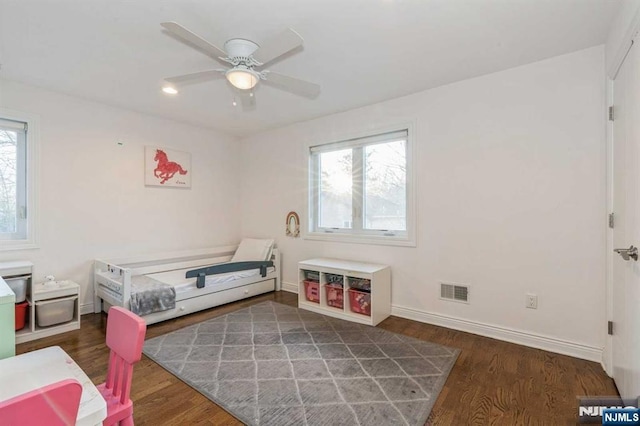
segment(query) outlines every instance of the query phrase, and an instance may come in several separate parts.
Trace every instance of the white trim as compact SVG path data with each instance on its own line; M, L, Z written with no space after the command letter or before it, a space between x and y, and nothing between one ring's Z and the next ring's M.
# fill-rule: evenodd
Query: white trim
M430 313L423 311L396 305L391 306L391 315L420 322L457 330L535 348L597 362L602 364L603 352L602 348L595 347L523 331L481 323L443 315ZM293 293L298 293L298 287L295 283L283 282L281 290Z
M302 237L306 240L326 241L346 243L355 243L373 245L399 246L412 247L416 247L415 239L398 238L360 234L337 233L313 232L308 232Z
M282 285L281 290L297 294L298 292L298 285L294 283L286 282L282 282Z
M93 314L94 312L94 305L95 304L91 303L80 304L80 315Z
M479 335L552 352L567 355L600 363L602 362L603 349L591 346L523 331L457 318L439 314L435 314L396 305L392 305L392 315L421 322Z
M610 79L615 80L620 68L630 49L637 37L640 30L640 10L639 8L622 40L614 57L615 58L607 71L607 75Z
M613 61L607 71L606 88L606 101L604 114L608 114L607 108L615 104L614 93L615 79L629 51L635 42L639 42L638 36L640 29L640 8L638 8L625 35L621 41ZM607 226L606 263L606 320L610 322L613 318L613 262L614 258L613 251L613 230ZM606 146L607 158L606 162L607 184L607 214L613 212L613 187L614 183L613 176L613 148L614 122L606 120ZM605 332L605 346L603 350L602 363L604 370L609 376L613 378L613 346L612 337ZM606 324L603 324L603 330L606 330Z
M606 264L605 306L606 312L606 320L609 321L613 319L613 263L614 259L613 254L613 230L606 225L606 250L605 254ZM606 203L607 214L613 213L613 188L614 180L613 175L614 171L613 166L613 138L614 126L612 121L606 120ZM603 350L603 367L606 373L611 377L613 376L613 347L612 337L605 332L605 346ZM614 104L614 80L607 78L606 85L606 100L604 108L606 114L609 106ZM606 324L603 324L603 330L607 329Z
M379 133L377 134L353 139L330 142L310 147L309 149L311 153L320 153L369 146L370 145L374 145L378 143L386 143L393 140L404 140L408 138L408 129L405 128L390 132Z
M26 141L27 151L27 213L28 217L27 222L28 231L26 240L4 240L0 242L0 251L30 249L38 248L38 241L37 234L39 225L38 214L39 210L38 206L39 196L39 161L40 139L39 126L40 118L38 115L0 107L0 116L7 119L24 122L28 124L28 129Z

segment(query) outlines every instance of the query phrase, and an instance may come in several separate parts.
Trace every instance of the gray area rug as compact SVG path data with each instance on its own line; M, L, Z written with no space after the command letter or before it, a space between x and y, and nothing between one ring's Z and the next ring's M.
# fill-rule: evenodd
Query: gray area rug
M460 351L373 327L336 319L273 302L265 302L145 341L143 353L248 425L423 425Z

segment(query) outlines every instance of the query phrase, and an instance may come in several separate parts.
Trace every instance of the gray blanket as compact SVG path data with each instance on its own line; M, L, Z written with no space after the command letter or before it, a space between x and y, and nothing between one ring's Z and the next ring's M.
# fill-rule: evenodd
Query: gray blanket
M130 310L134 313L141 316L153 313L167 310L175 308L176 295L175 290L172 286L161 282L144 275L139 275L131 277L132 287L130 301Z

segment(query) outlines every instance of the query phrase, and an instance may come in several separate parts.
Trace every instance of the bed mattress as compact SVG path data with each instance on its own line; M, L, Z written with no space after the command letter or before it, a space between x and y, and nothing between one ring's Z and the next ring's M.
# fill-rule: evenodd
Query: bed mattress
M186 272L195 268L185 268L176 270L145 275L148 277L171 286L175 289L176 297L180 299L179 294L187 292L197 290L196 283L196 278L185 278ZM254 276L260 274L260 268L220 274L206 276L205 281L205 288L218 286L224 284L237 280ZM271 273L275 271L275 267L268 267L266 273Z

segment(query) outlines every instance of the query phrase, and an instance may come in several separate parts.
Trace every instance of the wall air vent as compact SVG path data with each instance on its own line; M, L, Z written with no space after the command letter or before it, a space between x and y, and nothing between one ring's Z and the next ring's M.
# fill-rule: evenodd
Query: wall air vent
M455 284L441 283L440 294L440 298L447 300L469 303L469 286Z

